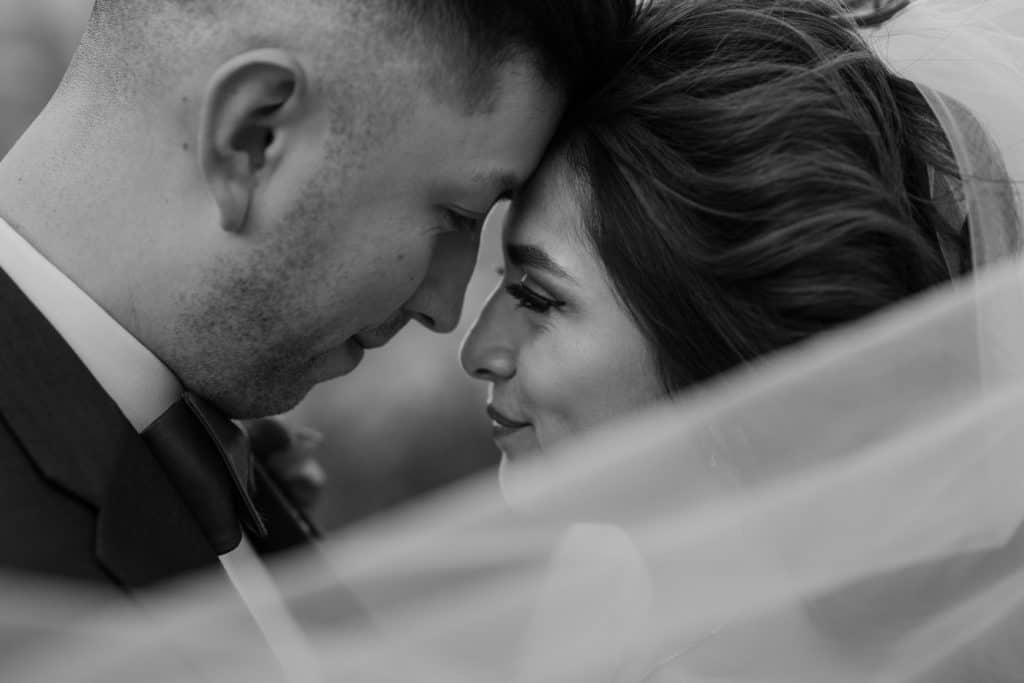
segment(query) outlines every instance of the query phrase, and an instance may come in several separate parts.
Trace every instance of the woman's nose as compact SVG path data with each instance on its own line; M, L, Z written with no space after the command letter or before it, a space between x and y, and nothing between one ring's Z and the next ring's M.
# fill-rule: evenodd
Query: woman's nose
M507 314L503 315L500 304L503 293L500 284L489 298L464 340L460 354L461 365L466 373L472 377L485 381L496 382L509 379L515 375L515 346L511 321Z

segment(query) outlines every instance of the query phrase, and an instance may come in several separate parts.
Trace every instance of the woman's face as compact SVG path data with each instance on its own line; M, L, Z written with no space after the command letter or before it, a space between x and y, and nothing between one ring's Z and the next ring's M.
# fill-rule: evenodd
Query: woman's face
M653 351L617 297L599 259L582 240L582 213L562 155L553 155L546 160L510 212L503 233L504 273L464 342L461 358L466 373L490 383L488 410L505 469L513 460L535 455L568 437L656 400L665 393L658 377Z

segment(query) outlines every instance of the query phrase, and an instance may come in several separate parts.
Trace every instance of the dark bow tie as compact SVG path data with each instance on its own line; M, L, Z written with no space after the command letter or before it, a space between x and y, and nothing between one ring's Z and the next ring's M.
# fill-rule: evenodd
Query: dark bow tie
M224 554L238 546L242 538L242 525L257 538L264 538L268 531L250 495L253 481L253 461L249 440L245 433L208 402L186 391L181 398L143 431L142 436L195 516L217 554Z

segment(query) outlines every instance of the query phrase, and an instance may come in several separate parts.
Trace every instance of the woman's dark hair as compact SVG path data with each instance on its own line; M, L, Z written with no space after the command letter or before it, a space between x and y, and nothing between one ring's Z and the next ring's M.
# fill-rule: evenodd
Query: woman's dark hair
M590 101L570 115L559 141L574 176L584 215L584 240L595 248L621 300L656 348L664 385L671 392L715 375L758 356L865 315L950 278L970 258L964 230L939 218L930 201L929 168L953 177L956 168L945 135L916 86L892 74L826 0L693 0L645 5L637 17L633 41L616 77Z

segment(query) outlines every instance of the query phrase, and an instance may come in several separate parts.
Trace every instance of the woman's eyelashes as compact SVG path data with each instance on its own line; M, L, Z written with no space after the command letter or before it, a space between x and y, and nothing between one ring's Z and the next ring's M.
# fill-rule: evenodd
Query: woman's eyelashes
M518 283L509 284L505 288L506 292L517 301L517 306L539 314L549 313L552 309L558 310L565 306L567 302L544 295L527 285L528 275L524 274Z

